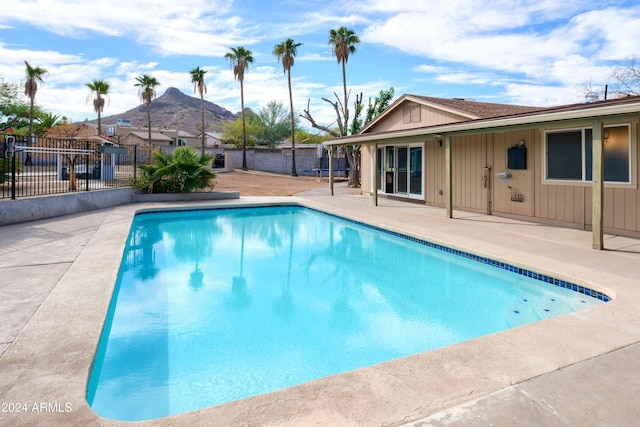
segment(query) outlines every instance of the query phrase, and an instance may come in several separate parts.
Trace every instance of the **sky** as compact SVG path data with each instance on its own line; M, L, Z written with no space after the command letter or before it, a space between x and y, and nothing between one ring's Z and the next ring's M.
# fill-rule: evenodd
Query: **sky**
M48 70L35 101L46 111L78 121L96 118L86 84L98 78L110 83L109 99L102 116L116 115L141 104L134 79L146 73L159 80L158 97L172 86L196 98L189 71L197 66L205 69L206 99L234 112L240 111L240 87L224 54L239 45L252 51L254 60L245 74L245 106L257 110L276 100L289 107L287 80L280 63L272 53L275 45L290 37L300 44L292 71L292 88L296 113L308 108L318 123L335 126L335 111L323 98L333 99L342 92L342 71L328 44L329 30L344 26L354 31L361 41L345 66L352 107L356 94L363 94L364 102L393 86L396 96L407 94L535 106L553 106L584 101L585 86L602 93L614 69L629 63L629 58L640 55L640 1L541 0L366 0L354 1L286 0L278 1L256 0L3 0L0 15L0 77L9 83L24 84L25 62Z

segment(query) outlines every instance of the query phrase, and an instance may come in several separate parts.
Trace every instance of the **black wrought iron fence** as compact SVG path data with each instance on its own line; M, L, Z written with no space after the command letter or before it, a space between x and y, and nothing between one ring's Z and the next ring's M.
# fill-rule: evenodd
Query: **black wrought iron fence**
M24 138L0 134L0 198L14 198L80 191L88 191L109 188L125 187L130 185L130 179L137 176L137 165L149 163L152 151L158 150L154 147L133 145L129 146L115 144L106 140L95 140L80 138L36 138L30 143Z

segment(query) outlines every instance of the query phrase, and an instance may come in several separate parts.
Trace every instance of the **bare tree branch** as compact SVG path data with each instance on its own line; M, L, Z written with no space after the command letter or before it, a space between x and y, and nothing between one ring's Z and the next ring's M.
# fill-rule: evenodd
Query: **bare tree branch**
M310 122L311 126L316 129L323 131L335 137L339 137L340 135L331 129L323 125L318 124L314 119L310 113L310 98L308 101L307 109L303 109L303 114L300 114L300 116Z
M341 112L339 106L340 100L339 102L339 98L334 92L334 94L338 100L337 102L333 102L325 98L320 98L333 106L335 111L336 111L336 115L337 119L336 119L339 130L340 135L338 136L345 136L346 134L346 130L345 125L342 118Z
M629 94L636 95L640 94L640 69L638 63L638 59L636 56L629 58L627 64L623 66L616 67L611 77L616 81L617 85L616 91L621 94Z
M344 135L348 135L346 133L349 121L349 115L350 117L348 106L349 99L350 97L351 89L348 90L347 96L345 101L347 104L343 106L344 110L344 114L343 114L345 126L345 131ZM339 101L339 98L336 93L336 97Z

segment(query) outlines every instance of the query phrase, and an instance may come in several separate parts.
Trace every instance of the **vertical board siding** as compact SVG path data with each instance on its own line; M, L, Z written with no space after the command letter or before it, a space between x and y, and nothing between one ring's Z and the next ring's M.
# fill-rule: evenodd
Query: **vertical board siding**
M625 190L625 203L624 216L625 230L631 230L631 231L640 229L638 222L638 192L633 190Z
M425 126L430 126L453 123L468 120L468 118L463 116L437 109L430 106L420 105L420 122L404 123L403 116L403 110L405 109L400 106L393 111L389 112L385 119L372 125L367 131L367 133L378 132L392 131L415 128ZM416 104L412 102L406 102L404 105Z
M539 130L540 140L536 148L539 167L536 170L536 179L540 184L536 183L536 196L538 203L535 208L535 216L547 220L570 223L580 228L590 228L592 221L591 205L592 189L590 183L578 184L572 183L565 185L554 183L548 184L544 182L543 158L544 154L544 132ZM604 205L603 209L604 227L614 232L618 230L623 231L640 232L640 188L625 188L605 186L604 193ZM633 124L631 132L632 174L633 182L637 183L638 173L637 124Z
M574 191L573 205L572 207L573 211L574 222L578 224L580 228L584 228L584 224L585 218L584 219L585 205L585 188L581 187Z
M424 177L423 182L423 192L425 199L425 203L430 204L435 204L436 200L436 194L437 190L436 186L435 161L435 153L434 144L426 143L424 147L424 158L423 173Z
M485 165L484 159L485 135L471 135L473 136L452 137L453 172L452 170L454 191L453 198L455 207L464 209L486 211L487 207L482 201L487 199L483 195L484 188L482 182L483 169Z
M569 224L578 228L590 228L592 220L592 186L588 183L546 183L544 179L544 131L540 129L458 136L452 137L453 206L458 209L485 212L491 200L493 213L514 214L541 220ZM631 131L632 181L636 188L627 188L606 186L604 190L604 227L611 232L625 232L640 233L640 190L637 186L640 157L637 138L639 125L633 122ZM436 206L444 206L445 194L445 148L437 146L437 141L424 142L423 186L424 203ZM507 169L507 149L518 144L523 139L527 150L527 167L523 170L510 170L513 176L508 185L494 175ZM364 157L362 178L365 191L372 189L371 172L372 145L362 148ZM435 120L436 113L423 105L422 121ZM486 165L490 165L488 190L484 189L482 178ZM523 202L511 201L512 193L523 195ZM397 112L400 123L402 123L401 109ZM440 119L445 120L445 115L440 114Z
M614 227L614 195L613 189L609 188L605 188L603 198L604 198L603 215L604 216L603 223L603 227L610 228Z
M360 173L361 187L364 192L369 192L373 193L372 165L373 157L373 146L371 145L361 146L361 159L360 166L361 170ZM375 166L373 166L373 170L375 170Z
M613 227L617 229L625 229L625 189L617 188L613 190L613 204L614 208L613 215Z
M495 184L493 188L493 200L494 212L529 216L536 216L536 201L538 197L536 193L536 183L537 161L535 156L536 140L536 132L525 130L493 134L493 159L492 178ZM518 170L508 170L508 149L518 145L520 141L524 141L527 152L527 162L526 169ZM507 184L494 175L503 171L508 171L513 175ZM512 201L512 194L516 199L516 195L521 195L523 202Z
M432 205L440 206L444 206L444 181L445 177L444 164L444 146L440 147L437 146L437 141L427 141L424 146L425 154L425 161L424 168L425 179L424 188L425 202ZM441 190L443 194L438 194Z
M565 191L567 188L563 186L558 186L556 190L556 219L566 222L569 220L565 216Z
M446 152L443 141L442 147L435 147L435 156L434 156L436 165L435 169L436 183L435 181L436 189L436 201L437 205L441 206L445 206L446 195L444 194L446 190L445 188L446 174L445 159L446 161ZM442 194L439 192L442 191Z

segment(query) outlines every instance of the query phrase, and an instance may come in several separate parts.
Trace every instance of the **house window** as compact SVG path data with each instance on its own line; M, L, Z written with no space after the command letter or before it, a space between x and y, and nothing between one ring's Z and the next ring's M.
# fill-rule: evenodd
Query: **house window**
M560 131L546 132L546 179L551 180L580 181L592 181L592 128L587 128ZM608 126L604 128L604 182L630 183L630 128L627 124L621 126Z
M184 139L179 138L178 141L178 142L177 146L182 147L180 146L185 146L187 145L187 141L188 140Z
M421 107L417 103L412 105L407 105L403 107L403 124L416 123L420 123L421 119Z

